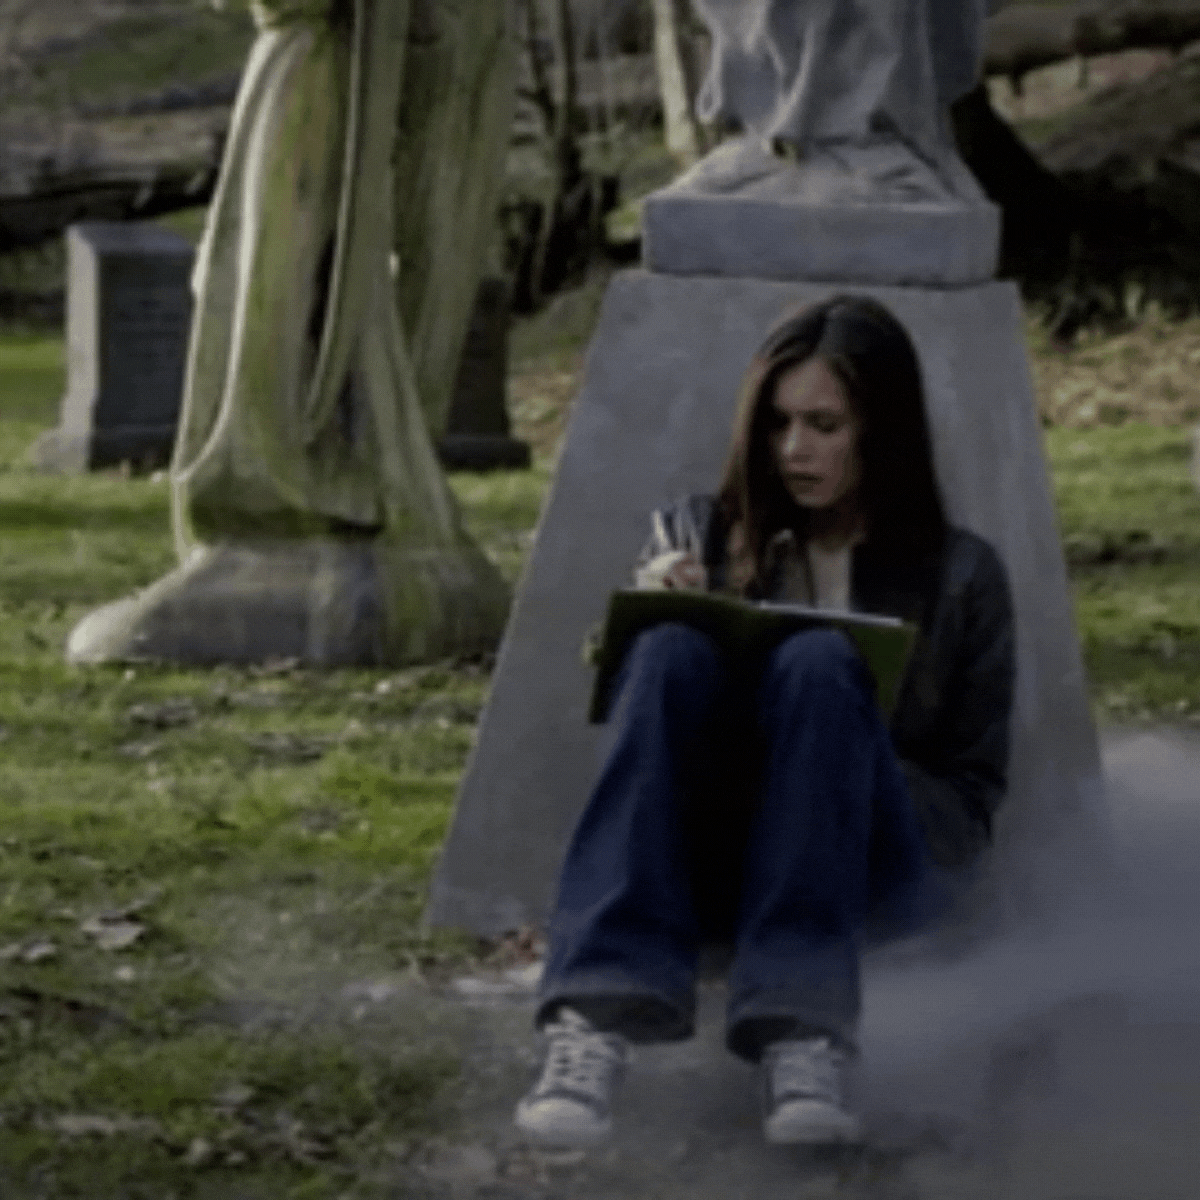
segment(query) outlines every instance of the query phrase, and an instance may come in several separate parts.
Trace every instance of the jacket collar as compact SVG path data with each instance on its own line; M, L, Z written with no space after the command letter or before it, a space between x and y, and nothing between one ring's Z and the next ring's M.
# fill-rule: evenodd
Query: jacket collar
M922 625L931 612L940 586L943 549L897 559L868 538L854 546L851 553L851 603L860 611L888 614ZM726 544L728 529L712 496L693 497L688 505L692 518L703 531L706 563L714 586L723 587L726 575Z

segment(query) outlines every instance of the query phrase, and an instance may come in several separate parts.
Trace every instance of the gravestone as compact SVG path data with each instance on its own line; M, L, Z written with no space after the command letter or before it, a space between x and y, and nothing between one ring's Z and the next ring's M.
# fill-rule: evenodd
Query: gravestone
M680 257L650 255L652 269L616 275L606 294L554 479L498 658L493 683L432 889L427 921L491 936L547 918L566 838L586 801L604 748L604 732L585 723L591 675L580 659L584 636L603 616L609 591L629 583L651 509L690 492L713 492L720 478L741 376L768 331L787 311L847 291L874 297L890 308L911 334L921 362L937 474L951 522L989 539L1006 565L1013 595L1017 664L1008 795L997 817L995 850L981 890L992 890L1000 914L1015 920L1040 921L1063 890L1103 871L1105 847L1100 761L1023 334L1023 312L1016 284L980 278L979 268L995 251L994 226L953 163L913 168L963 218L958 233L975 241L938 261L935 251L946 226L933 200L898 195L894 185L920 138L868 137L911 117L919 134L945 113L921 113L920 104L947 104L973 82L974 70L950 69L935 49L978 42L966 17L982 20L982 2L959 7L947 0L703 0L721 42L721 17L750 30L799 27L764 49L748 37L726 39L714 60L746 135L646 203L690 232ZM822 80L785 59L802 51L860 65L836 86L803 96L780 85L770 105L763 101L762 74L773 62L785 81ZM797 146L780 158L748 140L800 116L816 123L854 115L842 143ZM770 248L744 214L775 196L780 209L767 224L781 248L773 266L763 260ZM811 244L830 195L838 199L840 248ZM864 255L855 233L883 227L914 251L896 258L885 241ZM888 42L859 37L847 14L873 29L889 23L906 54L893 54ZM878 86L904 57L921 68ZM941 261L937 276L900 268ZM733 87L746 71L755 75L755 88ZM821 274L801 270L819 261Z
M33 458L44 468L76 472L128 462L145 467L166 465L170 458L181 399L192 311L190 281L194 252L187 239L155 225L113 222L88 222L70 226L66 234L68 275L67 316L68 386L62 402L59 426L34 445Z
M481 281L471 316L447 422L447 427L438 444L439 459L447 469L482 471L500 468L523 469L530 465L530 446L512 437L506 404L507 341L512 289L505 278L487 278Z

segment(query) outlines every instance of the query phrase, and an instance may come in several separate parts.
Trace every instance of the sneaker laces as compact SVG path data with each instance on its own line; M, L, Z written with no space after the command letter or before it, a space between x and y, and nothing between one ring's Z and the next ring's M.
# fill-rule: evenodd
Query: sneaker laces
M570 1008L562 1008L554 1019L542 1027L549 1040L549 1049L543 1073L534 1091L536 1097L552 1094L569 1094L603 1106L608 1105L612 1084L625 1064L625 1039L617 1034L608 1034L596 1031L587 1019Z
M839 1107L842 1103L842 1067L845 1056L841 1050L833 1046L827 1037L813 1039L787 1040L773 1043L767 1047L766 1052L771 1099L775 1105L790 1099L812 1098L827 1101Z

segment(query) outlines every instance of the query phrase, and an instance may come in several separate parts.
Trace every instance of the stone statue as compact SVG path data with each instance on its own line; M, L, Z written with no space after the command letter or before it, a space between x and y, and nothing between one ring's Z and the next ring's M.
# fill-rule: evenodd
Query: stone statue
M649 204L647 260L656 270L830 278L867 282L968 282L990 277L994 268L999 218L956 151L948 119L948 106L975 84L981 53L986 0L694 0L712 35L712 57L698 101L700 118L737 131ZM797 238L828 243L874 238L869 257L884 264L882 275L854 258L796 250ZM913 254L913 224L901 214L924 208L929 232L922 253ZM721 214L695 204L714 197L741 206ZM722 230L697 237L700 213ZM675 251L681 241L709 251L700 257Z
M260 31L245 70L195 272L196 307L182 409L170 476L179 567L144 592L90 614L70 636L67 656L77 661L148 658L182 661L252 661L283 656L319 664L397 662L480 650L496 643L507 613L508 589L466 534L432 446L447 413L455 373L489 239L514 90L506 7L491 0L257 0L251 5Z

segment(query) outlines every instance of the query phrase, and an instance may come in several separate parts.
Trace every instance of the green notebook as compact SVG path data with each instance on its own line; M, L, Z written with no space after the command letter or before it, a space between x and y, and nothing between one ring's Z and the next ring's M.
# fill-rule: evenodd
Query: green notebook
M886 716L891 714L916 631L915 626L898 618L771 602L752 602L716 593L688 590L625 590L613 591L602 633L585 654L596 670L588 721L601 724L607 717L615 677L629 645L640 631L663 622L681 622L709 635L736 666L753 672L773 646L795 631L820 625L841 629L853 640L876 679L878 703Z

